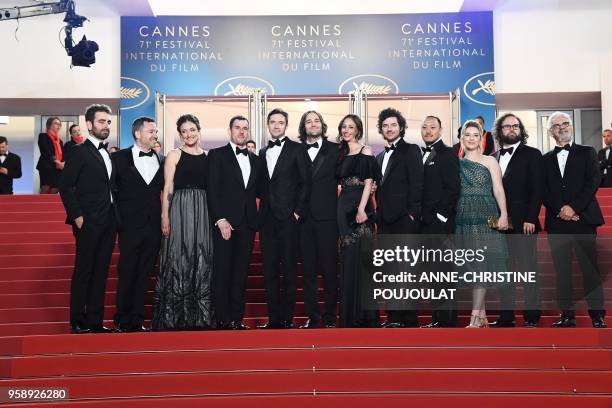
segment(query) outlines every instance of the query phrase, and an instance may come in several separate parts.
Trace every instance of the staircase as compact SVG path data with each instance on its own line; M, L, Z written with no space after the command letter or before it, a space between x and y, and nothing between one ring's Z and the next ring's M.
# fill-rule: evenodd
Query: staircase
M8 388L65 387L72 405L92 407L147 407L167 404L177 408L208 405L223 407L266 406L339 406L372 407L400 404L513 407L520 406L612 407L612 329L592 330L584 303L578 303L577 329L501 329L479 330L455 329L346 329L250 331L227 331L69 335L69 290L74 258L74 242L70 228L64 224L65 214L58 196L0 196L0 395ZM245 324L253 326L267 321L261 258L257 241L249 273ZM603 236L598 263L609 281L612 274L612 227L612 189L601 189L597 195L607 223L597 231ZM554 299L554 273L545 236L538 241L542 298ZM117 249L113 255L107 288L105 320L112 327L117 279ZM544 302L541 327L549 327L559 314L553 301ZM302 295L299 289L295 324L304 322ZM467 324L469 303L460 303L460 324ZM608 311L612 295L610 283L605 290ZM581 281L575 280L576 292L581 293ZM150 290L145 313L150 316ZM423 312L422 323L428 323L428 312ZM31 402L20 406L50 406Z

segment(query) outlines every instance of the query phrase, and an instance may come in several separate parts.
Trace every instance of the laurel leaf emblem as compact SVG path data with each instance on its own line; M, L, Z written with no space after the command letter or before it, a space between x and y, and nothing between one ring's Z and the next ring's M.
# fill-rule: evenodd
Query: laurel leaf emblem
M120 98L125 99L132 99L140 97L140 96L142 92L142 88L131 88L121 87L120 90Z

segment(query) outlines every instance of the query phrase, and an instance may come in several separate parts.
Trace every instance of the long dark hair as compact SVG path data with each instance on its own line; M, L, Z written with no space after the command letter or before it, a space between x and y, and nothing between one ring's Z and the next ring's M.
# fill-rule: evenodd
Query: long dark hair
M343 140L342 135L342 127L344 123L347 119L351 119L354 122L358 132L356 136L356 140L360 140L363 136L363 124L359 116L352 114L348 114L339 122L338 129L338 133L337 140L339 144L340 154L339 161L341 161L345 156L349 154L350 149L347 142Z
M305 123L307 117L311 112L317 115L321 123L322 130L321 135L324 138L326 138L326 134L328 127L320 113L314 110L309 110L303 114L300 120L298 131L299 136L298 137L301 142L306 142L307 138Z

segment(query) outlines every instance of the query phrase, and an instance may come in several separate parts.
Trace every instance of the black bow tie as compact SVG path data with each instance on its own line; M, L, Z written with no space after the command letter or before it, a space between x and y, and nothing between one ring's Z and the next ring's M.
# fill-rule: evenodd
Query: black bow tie
M139 153L139 157L148 156L148 157L152 157L154 152L152 151L154 150L152 150L147 153L140 151Z
M421 147L421 148L423 152L423 154L427 154L425 153L430 152L435 149L431 146L427 146L425 147Z
M275 146L276 146L280 147L283 141L284 143L285 139L284 137L282 140L278 139L274 141L272 140L271 139L268 143L268 147L271 148Z
M515 147L510 147L508 148L504 148L500 149L500 156L502 156L507 153L509 153L511 155L513 154L514 148Z
M310 144L306 144L306 146L307 150L311 148L318 148L319 146L318 142L317 142Z
M248 150L247 148L241 149L237 146L236 145L235 151L236 155L245 154L243 155L248 156Z
M395 150L396 146L393 144L390 146L385 146L385 152L389 152L390 151Z
M98 146L98 150L102 149L107 150L109 143L100 142Z
M568 151L570 150L570 146L571 145L567 144L566 145L562 147L558 146L555 146L554 149L555 154L557 154L563 150L567 150Z

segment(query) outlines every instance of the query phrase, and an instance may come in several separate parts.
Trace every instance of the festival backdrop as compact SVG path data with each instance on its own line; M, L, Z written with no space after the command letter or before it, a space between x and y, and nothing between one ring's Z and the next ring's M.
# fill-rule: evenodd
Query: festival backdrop
M140 115L155 116L154 91L173 96L245 95L253 88L264 88L269 95L345 94L359 87L371 94L450 92L458 88L461 92L461 121L482 114L490 128L495 116L495 98L492 12L486 12L432 14L291 16L261 16L219 17L193 16L121 17L121 147L134 143L130 131L131 122Z

